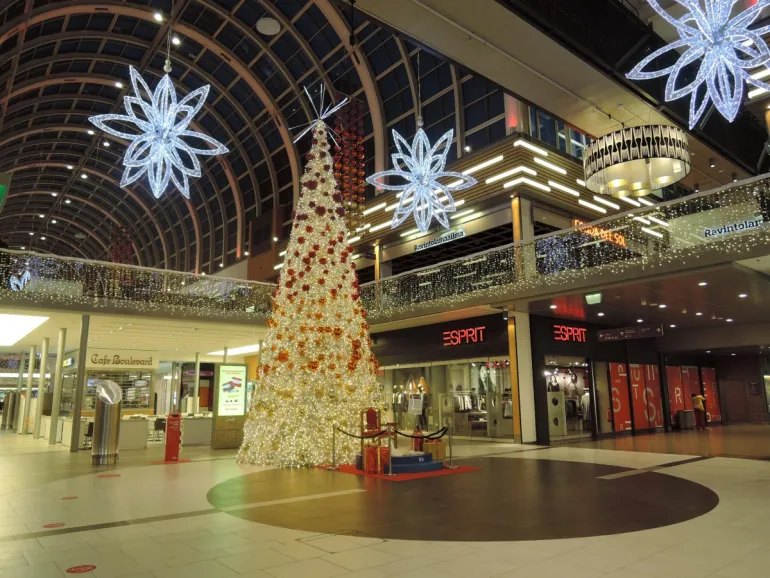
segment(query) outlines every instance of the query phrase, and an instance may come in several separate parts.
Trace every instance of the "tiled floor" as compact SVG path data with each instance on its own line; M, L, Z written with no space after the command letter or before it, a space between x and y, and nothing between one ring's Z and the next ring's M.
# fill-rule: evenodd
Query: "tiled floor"
M765 578L770 564L770 461L716 457L697 461L676 451L650 453L618 451L592 447L529 448L458 444L458 449L486 468L473 488L474 473L446 477L436 486L424 485L434 479L385 485L332 473L314 483L309 496L303 483L273 471L233 464L232 452L186 451L191 463L169 466L149 466L159 449L124 454L118 467L99 471L90 466L88 454L51 451L33 441L3 432L0 436L0 578L64 578L72 576L147 578L313 578L336 577L379 578L392 576L422 578L493 577L648 578L679 575L688 578ZM388 539L347 529L336 533L290 529L280 517L266 525L235 516L245 504L252 512L276 507L265 498L283 499L298 517L326 507L328 517L367 517L368 509L337 511L327 505L347 500L391 503L395 491L425 494L427 489L438 497L430 503L431 508L444 503L440 512L422 506L419 499L397 502L391 508L403 507L394 516L423 529L417 540ZM669 485L674 499L698 503L712 492L718 496L718 504L707 512L671 525L639 531L565 539L503 540L506 526L497 523L510 518L523 528L533 524L580 527L614 515L621 520L630 514L623 507L622 493L634 492L637 506L649 496L650 517L662 506L652 496ZM484 515L475 520L457 518L453 526L485 524L483 539L438 540L446 523L430 524L429 516L451 515L460 487L484 505ZM258 488L246 484L243 496L228 494L229 504L221 512L211 504L214 489L244 476L264 477ZM577 505L600 498L603 493L616 502L611 511L595 516ZM515 500L516 490L529 485L538 489L540 503L555 502L547 509ZM627 472L631 469L645 470L623 478L598 481L586 473ZM82 574L67 574L65 570L80 567ZM45 524L65 524L58 529L45 529ZM120 477L99 477L104 471Z

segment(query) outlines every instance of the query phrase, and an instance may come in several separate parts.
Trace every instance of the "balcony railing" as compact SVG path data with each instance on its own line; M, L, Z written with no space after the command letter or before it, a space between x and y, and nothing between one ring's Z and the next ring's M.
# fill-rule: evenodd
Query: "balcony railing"
M70 309L76 311L101 311L105 312L236 320L244 323L265 321L271 307L271 296L276 286L271 284L93 261L16 251L0 250L0 303L27 306Z
M631 211L532 239L365 284L360 291L370 320L375 323L476 305L502 304L572 291L669 272L719 264L770 252L770 177L765 176L652 206L643 205ZM610 202L624 204L621 200L606 198Z

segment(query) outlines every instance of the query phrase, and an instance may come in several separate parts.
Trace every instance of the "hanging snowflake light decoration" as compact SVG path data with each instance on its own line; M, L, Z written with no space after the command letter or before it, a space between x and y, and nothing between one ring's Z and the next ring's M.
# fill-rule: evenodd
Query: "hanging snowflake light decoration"
M187 128L205 103L210 88L207 84L193 91L178 101L172 81L168 73L163 77L153 92L135 69L130 66L130 77L135 96L124 96L124 104L127 114L108 114L90 117L90 121L100 129L116 137L131 141L123 161L125 170L120 184L123 188L147 174L154 197L159 199L171 181L186 198L190 198L189 177L201 177L201 164L196 155L213 156L230 152L224 145L208 135ZM140 133L133 134L111 127L106 123L134 124ZM212 148L197 148L185 142L183 138L201 140ZM166 72L171 71L168 62Z
M453 135L453 130L448 131L432 147L424 130L420 126L410 146L404 138L394 130L393 137L398 152L392 155L393 169L373 174L365 179L371 184L384 190L401 191L400 199L391 223L391 229L399 226L410 214L414 214L416 224L421 232L428 232L433 217L446 228L450 227L447 213L456 211L452 193L466 189L476 184L476 179L458 172L444 171ZM391 176L402 177L406 184L395 185L384 183L382 179ZM437 180L449 177L457 179L449 184L442 184Z
M730 18L734 7L740 0L702 0L677 0L687 11L682 17L676 18L670 15L658 4L658 0L648 0L649 4L659 15L676 28L680 39L652 53L638 64L626 77L635 80L646 80L668 75L665 92L665 101L671 101L690 95L689 125L692 130L711 101L723 116L730 121L734 120L741 106L746 82L759 88L770 90L770 85L753 78L748 71L770 62L770 50L762 37L770 28L764 27L749 31L749 26L754 23L764 8L770 5L770 0L758 0L755 5ZM675 64L656 71L645 70L648 65L670 51L683 52ZM677 86L680 74L685 67L699 60L701 61L695 79L683 86Z

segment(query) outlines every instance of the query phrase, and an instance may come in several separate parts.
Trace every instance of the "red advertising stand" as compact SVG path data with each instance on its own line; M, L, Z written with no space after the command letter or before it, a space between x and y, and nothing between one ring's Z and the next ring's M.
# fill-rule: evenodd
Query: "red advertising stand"
M182 439L182 420L180 414L170 414L167 418L165 449L165 462L175 462L179 461L179 455Z

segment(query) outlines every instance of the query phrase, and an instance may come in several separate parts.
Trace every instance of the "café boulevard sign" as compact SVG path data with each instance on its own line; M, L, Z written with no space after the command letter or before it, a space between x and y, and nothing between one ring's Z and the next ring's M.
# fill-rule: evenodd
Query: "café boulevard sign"
M158 363L158 351L124 350L102 349L89 348L87 352L87 365L89 368L110 369L157 369Z

